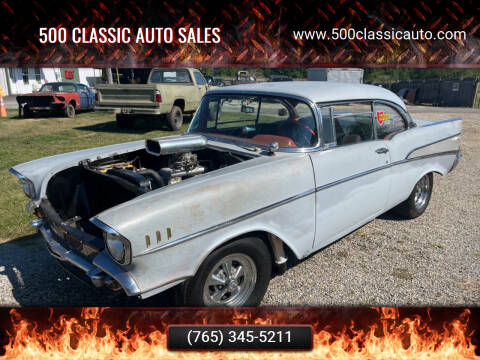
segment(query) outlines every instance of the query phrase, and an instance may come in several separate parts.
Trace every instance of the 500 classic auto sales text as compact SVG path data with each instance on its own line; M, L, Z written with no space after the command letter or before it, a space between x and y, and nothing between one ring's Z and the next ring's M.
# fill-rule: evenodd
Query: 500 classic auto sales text
M41 44L65 43L69 41L75 44L127 44L132 42L139 43L158 43L171 43L175 42L182 43L195 43L200 44L221 43L221 32L220 28L213 28L207 27L203 28L195 27L181 27L175 30L169 27L142 27L135 30L126 27L94 28L84 28L78 27L68 30L64 27L52 28L43 27L39 29L39 40Z

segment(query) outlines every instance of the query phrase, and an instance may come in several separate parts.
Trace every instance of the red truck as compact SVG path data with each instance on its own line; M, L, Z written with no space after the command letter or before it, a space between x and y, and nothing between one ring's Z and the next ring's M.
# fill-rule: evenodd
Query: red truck
M69 82L54 82L43 85L38 92L17 96L17 100L19 107L19 117L31 117L34 112L48 112L51 114L63 114L69 118L73 118L78 110L93 110L95 103L95 93L87 86L81 83Z

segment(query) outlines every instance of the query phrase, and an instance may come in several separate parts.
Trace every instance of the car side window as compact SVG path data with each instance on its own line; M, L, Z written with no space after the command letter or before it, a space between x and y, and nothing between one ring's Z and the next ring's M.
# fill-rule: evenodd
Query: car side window
M383 139L388 140L394 135L407 129L407 124L401 115L397 110L390 106L382 103L374 103L374 113L377 139Z
M331 143L339 145L346 145L365 141L374 140L373 114L371 102L354 102L352 103L345 103L326 106L322 106L321 110L323 130L325 143Z
M201 74L200 72L196 71L195 70L194 75L195 79L197 83L197 85L204 85L206 84L205 80Z

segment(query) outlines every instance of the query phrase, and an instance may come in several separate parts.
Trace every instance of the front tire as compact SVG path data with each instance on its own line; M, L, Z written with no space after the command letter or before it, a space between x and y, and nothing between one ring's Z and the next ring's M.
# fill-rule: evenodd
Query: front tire
M74 118L75 116L75 108L72 104L68 104L65 108L64 113L66 117L70 118Z
M175 131L180 130L183 124L183 114L182 110L179 106L175 105L174 105L171 110L167 115L167 119L172 130Z
M195 276L183 285L182 297L183 303L189 306L255 306L259 305L267 289L271 276L271 257L268 249L261 239L252 237L240 239L230 243L216 250L209 255L200 267Z
M402 215L409 219L413 219L423 214L428 206L431 197L433 186L433 175L434 174L430 173L425 175L417 182L408 199L404 201L404 202L397 206L396 210Z

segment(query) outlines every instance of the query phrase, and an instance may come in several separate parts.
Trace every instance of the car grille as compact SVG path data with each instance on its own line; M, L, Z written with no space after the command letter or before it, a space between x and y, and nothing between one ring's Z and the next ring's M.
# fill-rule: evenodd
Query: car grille
M57 236L57 240L62 246L66 248L80 253L91 260L97 255L99 251L98 247L93 244L88 243L79 238L74 234L67 231L63 227L53 223L54 222L50 222L50 226L53 231Z
M22 97L22 102L27 104L32 107L43 107L50 106L53 101L53 97L51 96L29 96L31 97L25 96L27 97Z

